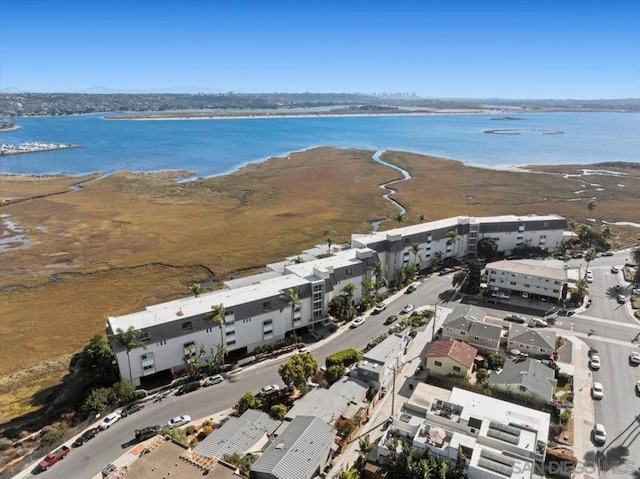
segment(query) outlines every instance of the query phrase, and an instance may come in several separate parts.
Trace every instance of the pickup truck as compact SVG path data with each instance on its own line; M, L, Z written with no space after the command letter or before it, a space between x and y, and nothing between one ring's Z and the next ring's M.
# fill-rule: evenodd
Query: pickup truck
M70 452L70 448L64 445L53 451L48 453L38 464L38 468L42 471L46 470L53 465L59 461L65 458L68 453Z

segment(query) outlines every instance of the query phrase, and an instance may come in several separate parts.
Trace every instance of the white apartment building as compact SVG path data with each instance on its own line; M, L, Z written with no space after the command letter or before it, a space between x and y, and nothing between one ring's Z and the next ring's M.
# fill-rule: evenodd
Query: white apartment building
M415 449L428 449L437 456L455 463L460 447L465 455L469 479L534 479L542 477L543 466L549 432L550 416L546 413L458 388L452 390L447 400L433 398L425 384L418 384L411 398L384 434L378 445L378 462L383 462L390 452L394 436L408 440Z
M531 216L502 216L481 218L459 217L425 223L367 235L353 235L351 248L333 246L330 256L326 245L321 245L281 262L267 265L264 273L225 282L225 289L147 307L142 311L117 317L109 317L106 326L107 336L113 336L119 331L134 327L144 347L137 347L128 352L112 341L121 376L128 379L130 366L132 382L137 385L160 374L173 374L185 369L185 357L204 348L206 358L222 343L229 354L249 354L258 346L275 342L297 330L312 330L328 321L327 308L331 299L342 293L342 289L350 282L357 287L353 301L358 303L362 294L362 280L372 278L372 267L378 263L385 263L389 280L407 263L417 261L421 268L428 267L437 252L444 257L474 257L477 240L488 236L498 240L499 250L507 252L519 244L532 243L554 250L561 240L566 221L557 215ZM300 301L292 322L291 309L281 297L287 289L297 290ZM207 319L212 307L221 304L225 306L225 323L221 327ZM454 229L460 238L455 243L446 235ZM411 251L413 242L420 245L417 259Z
M567 275L563 262L556 260L537 261L533 260L514 260L512 261L499 261L488 264L485 269L487 278L487 284L490 290L496 292L503 292L534 300L549 301L560 301L566 291Z

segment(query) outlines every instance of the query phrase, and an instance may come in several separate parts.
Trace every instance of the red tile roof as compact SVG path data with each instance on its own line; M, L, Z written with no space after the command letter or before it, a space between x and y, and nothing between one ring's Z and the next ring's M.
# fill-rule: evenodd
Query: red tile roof
M447 341L437 341L431 344L427 352L427 358L448 357L468 368L471 368L478 353L477 348L460 341L451 338Z

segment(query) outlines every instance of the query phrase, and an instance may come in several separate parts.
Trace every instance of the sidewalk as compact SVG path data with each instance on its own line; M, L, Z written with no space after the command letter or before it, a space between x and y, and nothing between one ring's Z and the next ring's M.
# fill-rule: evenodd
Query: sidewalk
M573 435L573 450L578 462L578 466L573 477L577 479L598 478L598 469L593 467L586 468L590 474L585 474L584 468L579 466L584 463L587 453L595 451L591 439L591 431L595 423L594 404L591 398L592 375L588 367L588 345L576 336L567 336L572 345L572 361L574 376L573 382L574 390L573 422L574 426Z
M404 383L414 376L415 369L421 363L423 351L432 340L433 323L429 323L423 331L419 332L407 348L407 353L403 359L401 370L397 372L394 386L389 388L389 393L379 402L369 420L361 429L358 435L335 460L332 468L326 477L332 477L355 463L359 455L359 438L369 435L371 443L376 443L382 436L386 428L386 421L392 415L392 405L394 409L393 413L397 413L405 401L398 393ZM435 332L441 325L452 309L438 306L436 314Z

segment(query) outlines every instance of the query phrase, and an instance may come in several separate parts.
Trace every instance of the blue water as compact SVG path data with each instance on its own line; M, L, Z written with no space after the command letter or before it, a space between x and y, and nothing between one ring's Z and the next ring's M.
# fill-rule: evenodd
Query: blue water
M525 164L587 164L608 161L640 162L640 113L554 113L550 114L522 114L519 121L496 121L492 119L503 115L438 115L428 116L217 119L213 120L121 121L100 120L102 115L46 118L20 118L16 123L23 128L16 131L0 133L0 143L19 143L32 141L80 144L82 148L0 157L0 173L37 174L62 173L76 175L99 171L107 173L123 170L142 172L165 170L188 170L199 176L210 176L231 172L246 164L318 146L407 151L456 159L473 166L491 166ZM496 135L482 132L490 129L525 129L521 135ZM559 135L542 135L540 130L565 132Z

